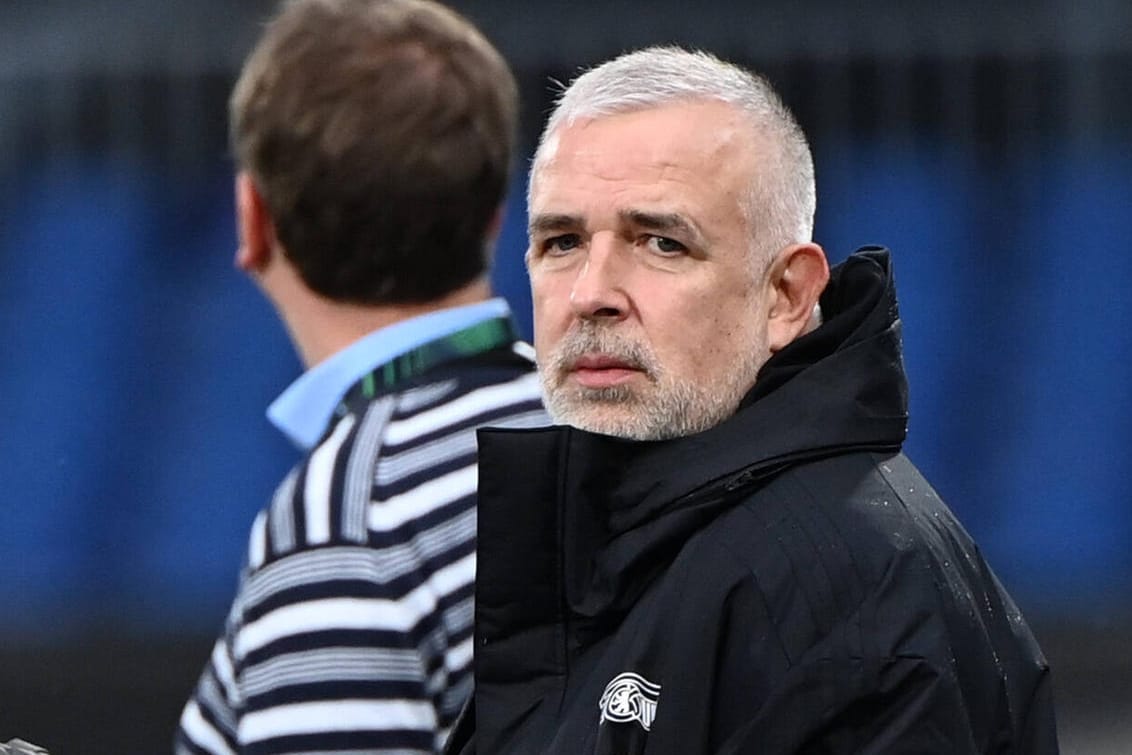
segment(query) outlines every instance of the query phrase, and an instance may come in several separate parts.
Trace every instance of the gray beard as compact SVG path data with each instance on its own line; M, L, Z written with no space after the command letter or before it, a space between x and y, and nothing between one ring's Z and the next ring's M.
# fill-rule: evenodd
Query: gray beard
M539 370L547 409L554 421L592 432L636 440L662 440L691 435L718 425L734 413L743 397L753 384L760 362L755 350L742 356L740 363L707 382L679 378L663 369L645 346L590 323L584 323L567 334L547 360L540 362ZM621 385L593 389L566 382L570 365L583 354L595 352L611 355L643 371L649 382L646 387Z

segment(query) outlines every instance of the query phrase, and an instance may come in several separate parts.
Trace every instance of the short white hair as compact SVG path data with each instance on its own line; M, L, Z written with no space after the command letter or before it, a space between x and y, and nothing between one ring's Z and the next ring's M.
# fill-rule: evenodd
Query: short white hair
M768 262L770 253L789 244L812 241L816 196L813 161L806 137L793 115L766 78L702 51L694 51L672 46L650 47L621 55L581 74L561 93L543 131L532 164L528 192L556 131L577 121L650 109L678 102L709 100L726 102L748 116L753 131L770 149L769 160L759 162L756 174L752 176L747 217Z

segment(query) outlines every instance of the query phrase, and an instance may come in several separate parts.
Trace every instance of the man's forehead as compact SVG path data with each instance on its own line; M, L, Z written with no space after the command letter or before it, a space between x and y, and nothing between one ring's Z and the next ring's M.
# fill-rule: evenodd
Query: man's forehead
M544 183L558 184L582 178L617 181L655 181L670 178L696 184L697 179L711 181L722 178L722 172L746 171L743 155L752 145L751 134L734 109L721 103L683 103L679 105L583 119L560 125L545 138L531 171L532 195Z
M735 141L739 137L753 134L749 117L737 107L717 100L693 100L670 102L618 112L583 116L559 123L546 140L554 143L555 152L564 141L587 143L621 135L632 144L655 144L671 148L697 146L712 148L716 145Z

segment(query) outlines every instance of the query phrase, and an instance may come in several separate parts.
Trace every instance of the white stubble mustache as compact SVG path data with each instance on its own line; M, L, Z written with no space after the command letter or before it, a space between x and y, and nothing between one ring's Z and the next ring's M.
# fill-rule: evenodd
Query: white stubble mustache
M641 371L650 382L656 383L658 379L659 369L655 359L646 347L591 322L584 322L576 327L570 329L555 349L550 367L558 383L562 382L578 360L587 355L600 354L614 358L630 367Z

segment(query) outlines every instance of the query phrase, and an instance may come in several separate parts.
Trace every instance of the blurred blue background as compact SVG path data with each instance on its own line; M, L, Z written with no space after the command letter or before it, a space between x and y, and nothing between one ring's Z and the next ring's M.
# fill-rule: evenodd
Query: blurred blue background
M1035 626L1058 674L1065 752L1100 753L1131 750L1126 672L1132 668L1132 299L1125 293L1132 275L1132 6L1125 2L878 2L865 8L835 2L721 2L690 8L673 1L529 4L499 0L452 3L479 22L517 69L524 99L524 143L493 277L530 333L529 297L521 259L525 244L522 170L551 101L551 82L625 49L659 41L701 46L765 72L778 86L812 138L820 187L816 236L835 262L862 244L884 244L894 251L913 406L907 450L959 515ZM172 725L232 598L249 524L298 454L267 424L262 411L301 369L270 307L232 265L235 236L225 130L227 92L272 3L203 1L183 7L129 0L86 5L0 0L0 488L7 495L0 522L5 546L0 568L0 742L17 735L70 752L165 751Z

